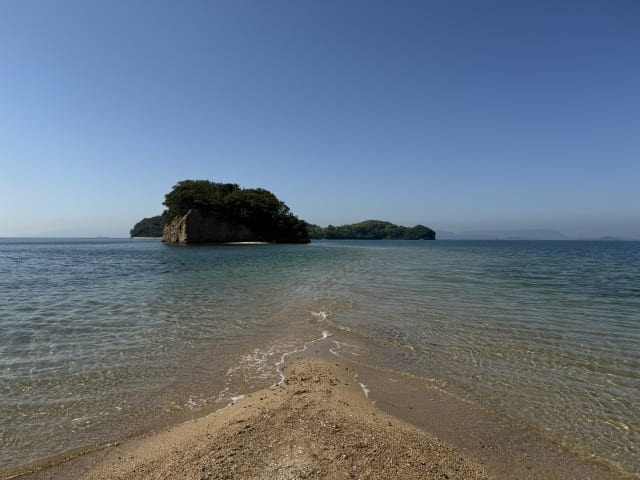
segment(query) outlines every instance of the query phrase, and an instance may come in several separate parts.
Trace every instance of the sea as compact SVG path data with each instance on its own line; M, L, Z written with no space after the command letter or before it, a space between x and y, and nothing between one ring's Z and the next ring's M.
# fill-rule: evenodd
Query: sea
M317 241L307 245L216 245L168 246L155 239L0 239L0 472L74 451L90 450L222 408L241 396L281 381L284 360L319 339L332 343L331 354L348 355L341 345L359 345L359 362L422 377L457 395L525 425L578 455L607 465L623 478L640 477L640 242L540 241Z

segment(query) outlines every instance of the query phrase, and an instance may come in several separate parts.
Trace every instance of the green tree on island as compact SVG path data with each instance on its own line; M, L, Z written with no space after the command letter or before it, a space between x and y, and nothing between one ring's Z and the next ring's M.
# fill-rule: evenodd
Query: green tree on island
M184 216L191 210L196 210L204 215L214 217L222 221L246 226L256 234L256 239L278 242L308 242L307 224L291 213L289 207L272 193L262 188L244 189L235 184L225 183L217 183L206 180L184 180L177 183L165 197L164 205L167 207L162 216L163 221L168 224L178 217Z

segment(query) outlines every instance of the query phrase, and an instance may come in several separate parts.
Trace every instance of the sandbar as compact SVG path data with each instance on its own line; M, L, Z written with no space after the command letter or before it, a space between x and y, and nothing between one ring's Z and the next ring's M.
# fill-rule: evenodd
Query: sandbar
M40 479L80 478L85 480L112 479L185 479L212 480L235 479L422 479L490 479L483 466L438 438L376 408L366 396L355 378L353 370L341 364L325 360L307 359L293 363L284 370L286 379L281 384L246 396L228 407L202 418L95 452L78 461L72 461L25 475L19 478Z
M447 392L424 385L424 381L405 374L355 365L341 358L327 358L318 347L296 357L282 369L282 381L271 387L246 395L224 408L201 418L125 440L118 444L61 456L8 475L0 473L0 479L41 480L81 479L85 480L164 479L226 480L335 479L422 479L519 479L523 480L576 479L606 480L620 477L614 472L596 467L575 457L558 445L540 440L536 436L514 427L484 409L457 399ZM363 380L377 399L372 401Z

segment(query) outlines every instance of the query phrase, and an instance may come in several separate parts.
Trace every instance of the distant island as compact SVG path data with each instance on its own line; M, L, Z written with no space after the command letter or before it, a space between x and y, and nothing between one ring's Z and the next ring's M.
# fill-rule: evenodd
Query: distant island
M475 230L456 233L445 231L439 231L439 238L442 240L569 240L570 238L555 230L535 229L520 229L518 230Z
M613 236L591 237L568 236L556 230L540 229L523 229L519 230L474 230L457 233L441 230L437 231L439 240L470 240L515 241L519 240L532 241L633 241L633 239Z
M400 226L389 222L377 220L367 220L362 222L347 225L337 226L330 225L324 228L316 225L308 225L307 228L311 239L346 239L369 240L380 240L384 239L395 240L435 240L436 236L436 231L422 225L418 225L411 227Z
M164 205L167 207L162 216L144 219L133 228L130 236L158 236L158 232L162 226L162 240L169 244L252 242L287 243L308 243L309 239L306 223L291 213L289 207L272 193L262 188L242 188L235 184L213 182L206 180L184 180L177 183L165 197Z

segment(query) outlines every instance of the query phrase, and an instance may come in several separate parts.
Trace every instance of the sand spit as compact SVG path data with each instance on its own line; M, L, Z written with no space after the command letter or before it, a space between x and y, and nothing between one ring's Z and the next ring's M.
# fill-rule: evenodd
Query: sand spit
M490 479L483 467L440 440L375 408L365 397L351 370L339 364L320 360L302 360L285 369L286 380L279 386L249 395L231 406L208 416L147 437L129 441L93 455L93 460L72 462L68 465L41 471L27 477L35 479L81 478L86 480L119 479L191 479L206 480L241 479L408 479Z

